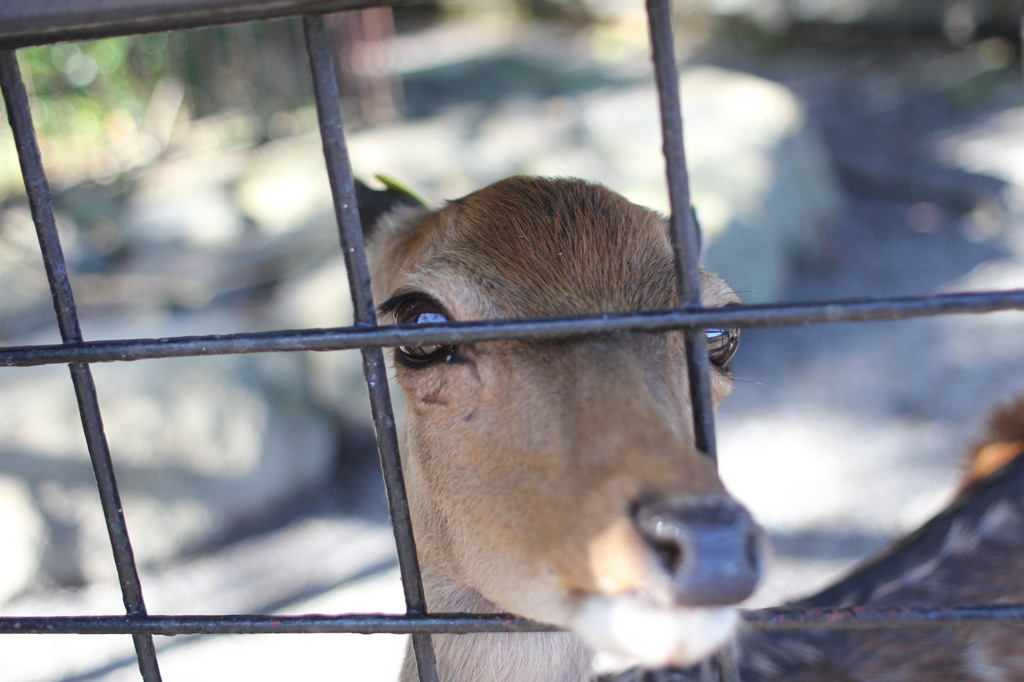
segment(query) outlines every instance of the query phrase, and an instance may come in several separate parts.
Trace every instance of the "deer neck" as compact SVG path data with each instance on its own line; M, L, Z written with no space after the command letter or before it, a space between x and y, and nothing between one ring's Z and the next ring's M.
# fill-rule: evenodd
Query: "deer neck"
M578 639L566 632L545 632L541 633L507 633L436 635L432 637L440 680L444 682L479 682L483 680L498 682L587 682L592 679L591 655ZM424 586L430 611L436 613L498 613L502 611L472 588L434 573L425 565L423 576ZM404 682L418 682L411 649L406 655L400 680Z

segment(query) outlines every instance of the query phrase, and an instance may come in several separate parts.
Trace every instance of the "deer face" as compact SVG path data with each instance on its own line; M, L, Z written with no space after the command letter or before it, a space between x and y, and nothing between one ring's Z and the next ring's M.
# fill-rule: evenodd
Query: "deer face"
M726 493L711 462L694 447L682 334L614 333L560 340L521 340L395 349L394 370L407 404L404 462L424 569L478 593L497 608L568 628L593 648L650 665L691 663L709 654L734 631L736 603L750 595L760 578L761 534L745 509ZM606 189L580 181L512 178L453 202L433 213L405 210L382 220L370 244L376 293L385 321L412 324L674 308L678 304L671 248L663 219ZM715 402L729 394L731 383L725 366L735 347L735 332L722 331L709 334ZM702 275L702 304L711 307L738 302L731 288L706 271Z

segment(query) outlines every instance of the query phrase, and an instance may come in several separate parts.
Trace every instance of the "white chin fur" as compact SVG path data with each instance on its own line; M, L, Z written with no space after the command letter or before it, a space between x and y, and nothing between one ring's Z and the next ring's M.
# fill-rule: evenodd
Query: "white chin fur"
M668 608L657 605L639 596L618 595L614 596L591 596L584 599L569 626L586 644L600 654L608 654L620 660L622 664L652 667L691 665L707 657L728 641L735 631L738 620L737 610L732 607L682 607Z

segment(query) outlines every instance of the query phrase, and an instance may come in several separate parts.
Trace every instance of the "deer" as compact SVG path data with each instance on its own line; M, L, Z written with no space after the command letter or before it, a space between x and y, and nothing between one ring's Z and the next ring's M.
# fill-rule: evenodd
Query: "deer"
M817 593L791 603L796 607L945 607L1024 603L1024 576L1019 569L1024 562L1024 397L1009 402L991 415L987 435L973 447L960 487L952 501L929 521L854 568L846 576ZM913 682L925 679L947 682L1004 682L1024 679L1024 649L1019 628L997 623L964 625L844 630L814 629L791 631L740 630L737 643L739 676L745 682ZM693 668L670 672L672 682L700 682L700 671Z
M712 460L695 447L682 332L614 332L556 340L499 340L476 343L398 347L392 350L392 372L405 400L402 461L428 609L433 612L511 613L562 628L557 632L434 635L439 678L446 682L582 682L593 679L595 655L648 667L692 664L710 655L735 634L739 604L755 592L763 572L766 537L747 509L727 492ZM373 292L382 322L403 325L674 309L680 305L667 220L603 186L577 179L518 177L503 180L432 210L393 190L359 189ZM736 329L707 330L713 400L716 405L732 390L729 363L739 343ZM701 269L700 303L709 309L740 302L722 278ZM418 680L415 661L407 651L400 681Z

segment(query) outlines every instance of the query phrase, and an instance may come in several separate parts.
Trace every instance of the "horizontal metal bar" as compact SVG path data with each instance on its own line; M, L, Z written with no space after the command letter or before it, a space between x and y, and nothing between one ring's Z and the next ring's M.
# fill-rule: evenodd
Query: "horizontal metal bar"
M964 606L943 608L923 607L860 607L838 608L794 608L779 607L746 612L742 615L747 625L760 630L844 629L946 627L959 627L987 623L1019 627L1024 626L1024 604L1005 605Z
M263 20L308 14L319 14L366 7L412 5L425 0L148 0L144 2L135 0L0 0L0 48L13 48L72 40L79 40Z
M0 618L0 634L133 634L166 635L255 634L337 633L371 634L515 632L552 632L559 628L505 614L440 614L418 615L361 614L327 615L316 614L296 616L259 615L183 616L150 615L141 617L125 616L92 616Z
M303 615L206 615L92 616L0 618L0 634L132 634L167 635L338 633L367 634L526 632L555 632L561 628L506 614L435 614L422 615L381 614ZM773 608L745 611L741 615L747 627L769 631L812 629L840 630L885 628L958 627L989 623L1017 627L1024 627L1024 604L942 607Z
M378 346L409 346L460 343L513 338L563 338L588 334L631 330L649 332L704 328L750 328L815 323L894 320L927 316L1024 310L1024 289L993 292L948 294L933 296L747 306L712 309L685 309L651 312L598 314L574 317L503 321L457 322L434 326L345 327L150 339L132 339L0 348L0 366L32 366L57 363L129 361L152 358L311 350L326 351Z

